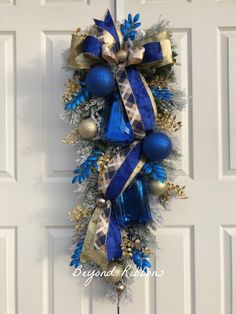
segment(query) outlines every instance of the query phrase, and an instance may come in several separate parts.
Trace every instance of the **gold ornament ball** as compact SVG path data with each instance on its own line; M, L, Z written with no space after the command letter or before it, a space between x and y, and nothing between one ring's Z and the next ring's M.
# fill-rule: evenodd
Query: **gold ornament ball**
M122 281L119 281L116 285L116 290L119 294L123 292L125 290L125 286Z
M104 198L100 197L96 200L96 205L100 208L101 208L105 207L106 203L106 200Z
M88 118L81 121L78 127L79 133L80 134L82 138L87 139L92 139L92 138L96 137L97 133L97 126L95 122L92 118Z
M116 55L118 61L122 63L126 61L128 55L127 51L123 50L119 50Z
M149 189L151 193L157 196L160 196L167 191L168 187L166 183L165 182L157 181L151 181L149 184Z
M122 274L124 270L123 266L119 263L115 262L110 262L107 267L106 272L111 271L111 275L106 277L105 278L109 281L114 283L118 283L122 278Z

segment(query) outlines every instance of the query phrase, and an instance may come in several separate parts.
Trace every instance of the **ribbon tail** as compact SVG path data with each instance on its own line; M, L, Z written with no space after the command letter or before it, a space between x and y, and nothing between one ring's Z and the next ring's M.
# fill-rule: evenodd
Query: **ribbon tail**
M110 217L110 219L109 226L106 243L107 251L107 256L108 262L112 261L114 259L120 259L122 256L121 243L122 245L121 234L120 229L116 218L113 212L113 210Z
M92 216L88 226L87 232L85 237L82 251L80 259L82 264L83 263L89 261L95 262L97 264L103 269L105 270L107 267L108 263L106 253L100 250L95 249L94 245L96 230L97 230L97 226L100 216L101 212L101 208L96 208Z
M106 31L111 34L114 39L119 49L121 43L120 41L120 37L117 30L114 22L111 15L109 10L108 10L106 15L105 16L104 21L99 21L101 20L94 19L94 21L98 29L98 31L100 31L101 36L103 35L104 31Z
M94 248L97 250L99 250L105 253L106 251L106 244L108 231L110 218L111 212L111 206L109 202L109 205L105 208L102 211L99 217L96 229L94 243Z
M111 209L111 203L108 201L107 207L103 209L99 217L96 229L94 243L94 249L101 251L102 254L106 254L108 262L112 260L121 258L122 253L121 248L121 235L119 227L116 219Z

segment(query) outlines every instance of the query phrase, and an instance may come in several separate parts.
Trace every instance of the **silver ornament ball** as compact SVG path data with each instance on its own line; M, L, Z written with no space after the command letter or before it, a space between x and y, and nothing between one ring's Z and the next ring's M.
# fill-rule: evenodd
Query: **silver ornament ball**
M96 137L97 133L97 126L95 122L92 118L88 118L81 121L78 127L79 133L80 134L82 138L87 139L92 139L92 138Z
M106 200L104 198L100 197L96 200L96 205L100 208L101 208L105 207L106 203Z
M121 264L114 261L110 263L109 263L107 267L106 272L111 272L111 275L106 277L107 280L114 283L118 283L122 278L122 276L124 269L122 265Z
M119 294L123 292L125 290L125 286L122 281L119 281L116 285L116 290Z
M127 51L123 50L119 50L116 55L118 61L122 63L126 61L128 55Z
M149 184L149 189L152 194L156 196L160 196L167 191L168 187L166 183L164 182L162 182L158 180L159 181L151 181Z

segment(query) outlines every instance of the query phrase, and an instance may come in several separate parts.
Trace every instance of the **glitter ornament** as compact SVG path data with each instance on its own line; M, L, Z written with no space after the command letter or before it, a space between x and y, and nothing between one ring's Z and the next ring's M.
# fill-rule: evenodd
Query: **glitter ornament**
M168 157L172 149L172 144L170 138L165 134L161 132L153 132L144 139L143 144L143 152L145 156L147 159L152 161L159 162L163 161L164 159Z
M125 285L121 282L123 281L119 281L116 285L116 290L119 294L123 292L125 289Z
M100 208L101 208L105 207L106 203L106 200L103 198L99 197L96 201L96 205Z
M90 93L98 97L106 96L110 94L113 90L115 86L115 80L113 74L107 67L101 66L95 66L95 67L91 69L88 73L86 77L86 86Z
M97 133L97 126L95 122L92 118L88 118L81 121L78 127L78 130L81 137L85 139L91 139L95 137L96 137Z
M122 265L119 263L114 261L110 263L109 263L107 267L106 272L111 272L111 275L106 277L107 280L111 282L117 283L121 280L124 269Z
M118 61L122 63L126 61L128 55L127 51L123 50L119 50L116 55Z
M168 185L164 182L162 182L158 180L159 181L151 181L148 186L151 193L156 196L160 196L168 190Z

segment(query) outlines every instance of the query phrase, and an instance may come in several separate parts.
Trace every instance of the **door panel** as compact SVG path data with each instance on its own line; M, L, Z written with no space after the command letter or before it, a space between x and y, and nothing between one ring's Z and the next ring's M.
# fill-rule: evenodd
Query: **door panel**
M189 104L182 116L183 126L181 134L179 134L180 146L183 157L180 164L176 164L180 175L177 181L182 184L186 185L189 199L185 201L172 202L172 212L164 214L164 227L156 232L160 248L155 264L164 271L164 276L155 280L149 277L147 284L143 285L137 280L135 284L135 294L143 298L143 313L148 314L165 314L169 313L186 314L233 313L235 305L233 296L235 283L234 272L234 233L236 222L235 207L236 203L233 193L235 189L235 166L234 115L235 89L232 85L235 81L235 37L236 5L235 1L194 0L190 1L169 1L135 0L131 1L119 1L117 8L117 18L121 19L131 13L139 12L141 16L142 26L146 28L157 22L161 16L170 21L170 26L173 31L173 37L178 46L178 52L177 63L181 63L181 67L176 66L178 84L186 93L189 98ZM121 313L127 313L137 311L140 305L136 302L128 307L123 307Z
M72 270L68 267L73 229L67 218L67 212L77 203L70 181L76 158L75 149L64 145L61 141L69 129L59 118L63 85L70 74L63 69L63 51L69 47L71 33L79 26L83 28L91 24L94 17L101 18L108 7L118 20L122 20L129 13L141 12L142 27L146 28L157 22L160 15L169 20L178 49L177 61L182 66L176 66L177 80L189 99L189 104L181 117L184 125L179 136L180 146L183 156L178 166L178 183L186 185L189 197L186 201L172 202L172 212L164 213L165 226L156 232L160 249L153 263L159 271L164 270L161 278L136 278L133 288L133 303L120 309L121 314L141 312L145 314L232 314L235 310L235 241L236 219L235 181L236 165L235 118L236 10L236 1L194 0L190 1L180 0L96 0L0 0L0 243L0 314L32 314L117 313L116 306L102 299L107 292L102 282L94 282L89 289L83 289L78 279L72 277Z
M93 17L102 17L108 7L114 15L114 7L111 0L87 1L18 0L14 1L0 1L0 140L0 248L0 314L50 314L99 313L116 313L116 306L105 301L101 302L96 297L92 286L88 289L83 289L78 279L72 277L73 268L69 268L73 229L68 219L68 211L76 205L76 199L71 182L72 170L75 166L76 150L61 143L69 128L59 118L62 107L61 95L64 89L63 85L71 74L63 69L63 52L70 47L70 34L78 27L84 28L91 24ZM106 289L100 289L102 295L106 294Z

